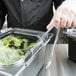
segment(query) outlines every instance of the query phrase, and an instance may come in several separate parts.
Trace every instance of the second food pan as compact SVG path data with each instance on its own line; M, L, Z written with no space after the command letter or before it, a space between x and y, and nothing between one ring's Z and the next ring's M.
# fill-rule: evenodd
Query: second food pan
M75 62L76 64L76 28L70 28L72 29L67 29L65 33L67 35L69 47L68 45L69 48L68 49L68 55L69 59Z

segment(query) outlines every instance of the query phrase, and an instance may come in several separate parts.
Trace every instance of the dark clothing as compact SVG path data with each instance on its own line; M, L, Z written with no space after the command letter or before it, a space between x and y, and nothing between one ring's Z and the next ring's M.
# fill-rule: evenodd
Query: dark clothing
M7 14L8 27L12 27L25 28L37 30L44 31L46 31L46 27L50 21L53 15L53 2L56 8L61 4L63 0L0 0L0 28L1 28L3 23L5 19L5 15Z

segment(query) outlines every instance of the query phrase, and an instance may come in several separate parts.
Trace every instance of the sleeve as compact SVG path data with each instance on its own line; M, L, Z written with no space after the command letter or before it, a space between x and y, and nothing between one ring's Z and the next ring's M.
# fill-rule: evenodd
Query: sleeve
M7 10L5 6L2 1L3 0L0 0L0 29L1 29L5 20L5 16L7 12Z
M58 6L61 5L62 2L66 0L53 0L55 8L57 9Z

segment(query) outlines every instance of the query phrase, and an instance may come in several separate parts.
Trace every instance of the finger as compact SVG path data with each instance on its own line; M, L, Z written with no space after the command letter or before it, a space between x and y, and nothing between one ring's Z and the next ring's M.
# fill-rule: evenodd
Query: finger
M75 14L70 11L69 15L67 19L67 25L66 23L67 27L72 27L73 25L74 15Z
M47 27L47 29L50 29L52 27L56 27L57 28L59 26L60 20L56 18L53 18L51 22Z
M55 13L53 18L52 19L50 23L47 27L47 29L50 29L52 26L57 27L59 26L61 13L61 9L58 9Z
M67 18L67 21L66 26L68 27L72 27L73 19L74 18L72 14L71 12Z
M65 13L65 17L62 18L64 18L63 21L65 18L66 22L66 27L72 27L73 24L74 14L71 10L69 10L67 15L67 13ZM63 26L63 22L62 20L62 24ZM64 27L65 27L65 26L64 25Z
M76 17L73 21L73 27L76 27Z
M60 26L62 27L66 27L66 21L67 23L66 19L64 19L60 18Z
M55 22L54 26L57 28L58 26L59 28L60 23L60 19L55 18L54 20Z
M53 18L50 23L47 27L47 29L51 29L52 27L56 27L54 26L58 23L58 19L57 21L53 16Z
M76 13L74 13L74 16L72 24L73 27L76 27Z
M50 24L48 24L47 29L49 29L53 27L55 23L54 20L55 19L52 19Z
M67 27L72 27L72 21L67 21L66 26Z

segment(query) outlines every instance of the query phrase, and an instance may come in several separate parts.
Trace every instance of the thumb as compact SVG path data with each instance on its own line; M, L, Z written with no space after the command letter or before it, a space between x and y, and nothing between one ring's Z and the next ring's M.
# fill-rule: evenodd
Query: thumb
M52 28L52 27L56 27L57 28L59 26L60 22L60 12L59 15L54 15L54 16L51 21L48 25L47 28L48 30Z
M55 25L55 19L53 18L49 24L48 23L47 28L48 30L54 27Z

